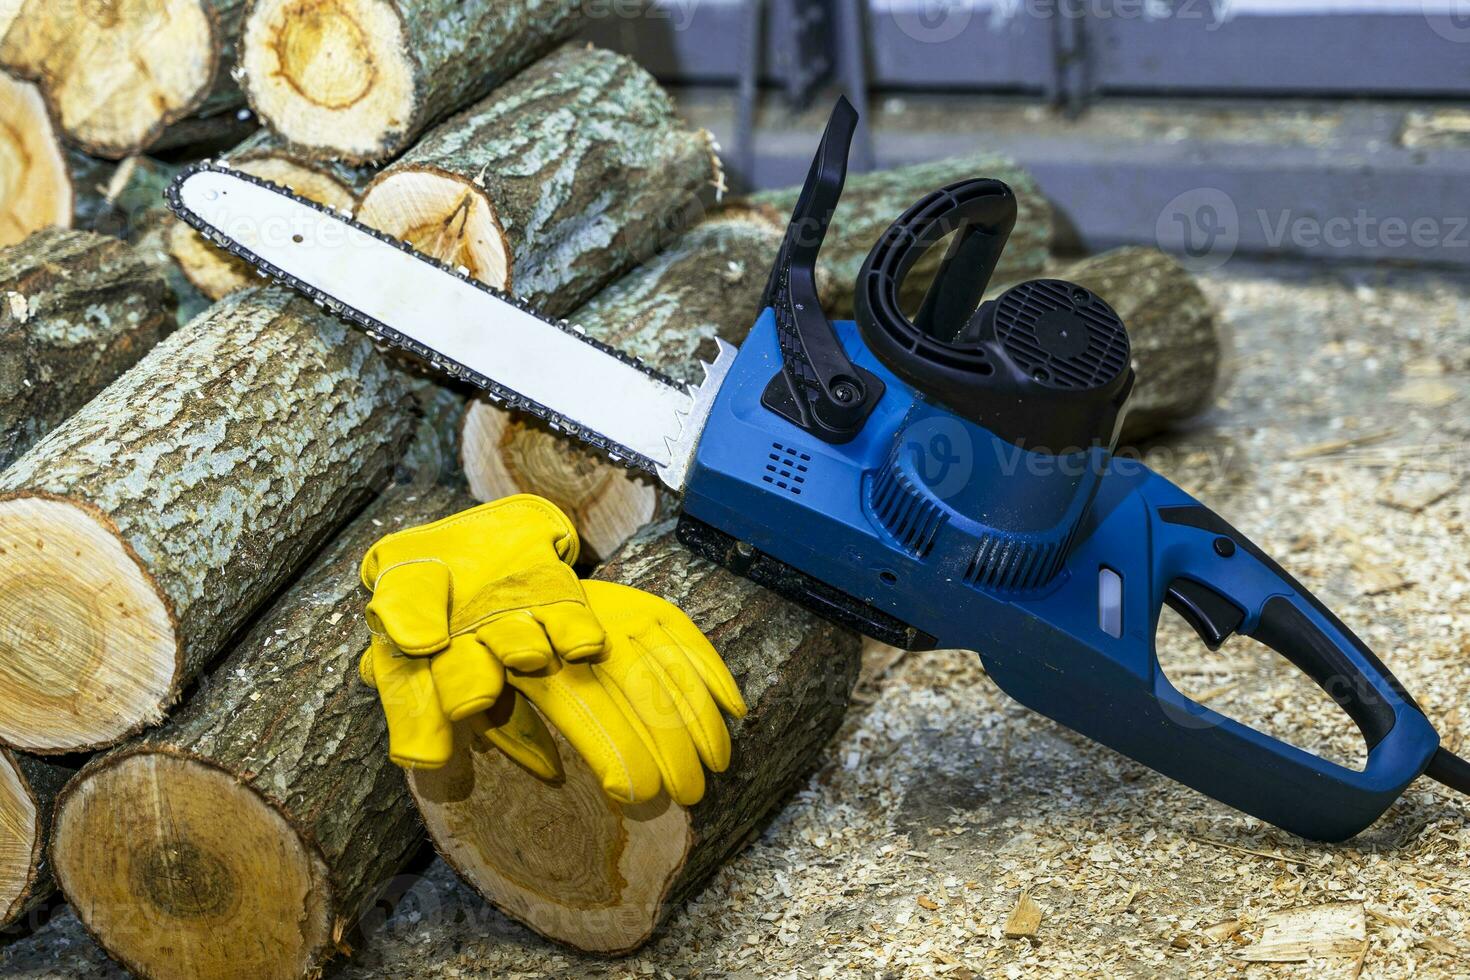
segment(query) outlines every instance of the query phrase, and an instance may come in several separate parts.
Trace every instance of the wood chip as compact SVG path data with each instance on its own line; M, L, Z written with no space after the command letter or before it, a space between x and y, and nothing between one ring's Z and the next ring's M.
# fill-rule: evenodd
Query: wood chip
M1418 513L1439 502L1458 490L1462 480L1458 473L1439 471L1405 471L1396 474L1380 488L1377 498L1379 502L1391 507L1411 513Z
M1243 925L1239 920L1231 919L1202 929L1203 934L1213 942L1223 942L1232 938L1241 932Z
M919 895L915 902L922 908L929 911L935 911L940 908L939 904L925 895Z
M1334 454L1346 450L1372 444L1386 440L1396 434L1395 430L1387 429L1315 443L1300 447L1287 453L1286 458L1290 460L1302 460Z
M1042 912L1039 906L1034 902L1026 891L1022 891L1015 905L1003 926L1003 934L1008 938L1024 938L1036 935L1040 924Z
M1275 913L1263 920L1263 934L1258 943L1232 954L1235 958L1251 962L1300 962L1319 957L1359 957L1366 946L1366 917L1362 903L1352 902L1312 906Z
M1458 400L1461 393L1457 387L1444 381L1430 378L1417 378L1407 382L1391 393L1389 397L1396 402L1430 408L1439 408L1444 407Z

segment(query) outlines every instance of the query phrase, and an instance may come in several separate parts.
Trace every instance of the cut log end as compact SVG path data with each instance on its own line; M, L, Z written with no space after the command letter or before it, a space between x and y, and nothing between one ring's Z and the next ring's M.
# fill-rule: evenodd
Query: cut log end
M39 79L63 128L81 148L94 155L117 159L147 147L168 125L194 109L208 93L219 69L220 47L215 21L203 0L128 0L104 4L87 0L50 0L45 4L26 5L0 43L0 61L22 75Z
M467 410L463 426L461 448L464 472L472 494L479 500L492 500L531 489L552 501L571 517L581 536L584 557L591 562L606 559L639 528L654 518L659 493L650 481L629 476L624 468L579 445L571 444L545 426L484 401L474 401Z
M299 977L315 966L332 937L328 873L318 854L276 809L231 774L197 760L161 752L116 755L80 777L58 800L53 861L58 880L88 929L128 968L141 976L239 977Z
M543 934L588 952L616 954L632 951L648 939L661 918L667 891L683 866L693 841L689 811L664 797L629 807L610 800L580 756L557 737L566 780L550 785L521 769L463 721L456 733L456 744L469 745L442 770L414 770L409 783L425 823L445 860L501 910Z
M9 753L0 753L0 923L9 922L23 904L35 876L38 856L42 843L42 829L40 825L40 811L24 777Z
M190 283L211 300L218 300L229 294L259 283L259 277L247 263L206 242L198 232L180 221L174 221L169 231L169 251ZM312 201L341 210L350 210L356 201L352 189L330 175L296 161L279 157L261 157L230 163L237 170L281 185Z
M465 267L475 279L500 289L511 290L509 247L501 222L486 191L450 174L415 168L398 170L383 175L366 190L356 218L365 224L408 242L421 252L454 267Z
M409 51L402 20L393 5L385 0L258 0L246 24L242 52L247 91L257 112L284 138L304 147L327 148L355 162L372 161L390 152L397 135L415 115L414 61Z
M50 226L71 227L73 212L73 191L65 155L40 91L35 85L16 80L0 72L0 246L14 244L36 231Z
M178 668L174 625L168 609L149 577L103 518L69 501L20 495L0 501L0 743L42 754L108 744L145 724L156 722L172 693Z

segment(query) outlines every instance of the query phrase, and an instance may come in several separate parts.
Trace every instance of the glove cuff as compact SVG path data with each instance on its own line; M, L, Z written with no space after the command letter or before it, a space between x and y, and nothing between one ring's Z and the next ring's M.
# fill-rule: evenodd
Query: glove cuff
M540 562L515 571L492 582L473 596L458 598L450 624L450 633L455 636L474 632L485 623L506 613L543 607L562 602L586 603L581 583L572 567L561 562Z
M360 567L361 581L367 589L372 590L381 569L409 558L422 556L426 550L420 541L423 537L447 532L496 535L508 526L525 527L534 521L544 528L557 557L570 566L579 558L580 543L574 524L558 507L542 497L531 494L516 494L477 506L434 522L392 533L380 539L365 554ZM471 530L464 526L479 525Z

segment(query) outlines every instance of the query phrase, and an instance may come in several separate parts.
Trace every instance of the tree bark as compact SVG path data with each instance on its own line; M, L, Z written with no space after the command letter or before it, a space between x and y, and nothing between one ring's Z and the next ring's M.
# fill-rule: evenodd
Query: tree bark
M173 326L172 298L162 277L123 242L92 233L52 229L36 233L20 243L0 250L0 470L6 467L146 354Z
M221 161L242 172L280 184L312 201L349 212L355 208L359 194L370 178L371 171L338 163L315 161L288 148L283 141L262 130L222 157ZM199 233L177 218L169 217L168 249L187 279L208 299L217 300L231 293L258 284L259 278L254 269L242 260L205 241Z
M297 977L317 972L377 893L419 848L424 833L400 771L389 761L386 728L376 695L358 680L357 661L370 639L361 611L368 597L358 580L358 563L374 540L393 530L438 520L474 503L455 490L392 488L357 518L206 675L197 692L166 725L90 763L58 802L54 856L58 878L85 925L109 953L139 975L154 977Z
M609 954L629 953L648 940L659 923L747 843L818 763L827 743L842 721L859 667L859 639L746 581L693 557L674 541L671 527L657 524L629 543L596 577L620 581L664 596L686 610L726 660L751 710L745 719L730 724L734 750L728 771L708 778L706 799L688 809L663 798L634 807L609 801L586 766L563 744L564 783L549 786L518 768L462 724L456 735L459 749L446 769L411 773L409 784L440 855L472 886L503 911L547 937L585 951Z
M245 90L258 114L276 131L311 155L346 159L358 163L392 159L435 121L480 98L567 37L579 24L580 5L572 0L330 0L310 5L298 0L255 0L245 26L241 54Z
M1128 328L1137 378L1121 437L1124 444L1140 441L1204 410L1213 402L1219 380L1222 352L1217 312L1193 275L1174 258L1154 248L1125 247L1053 268L1046 274L1082 285L1098 294L1114 308Z
M56 886L48 848L54 802L63 785L75 774L75 769L50 763L32 756L16 755L0 749L0 928L13 924L53 894Z
M440 125L370 185L359 208L359 220L403 239L452 266L461 266L486 283L518 294L545 312L563 316L628 268L656 253L721 177L708 134L683 130L670 99L646 72L624 56L569 44L517 75L482 102Z
M895 219L926 194L959 180L974 177L989 177L1005 181L1016 194L1019 210L1016 226L995 276L996 282L1034 278L1044 268L1050 253L1054 229L1053 210L1032 177L1008 158L986 153L849 176L819 255L819 265L830 277L831 286L824 295L824 305L832 318L851 318L856 277L870 250ZM900 297L905 309L915 313L945 251L936 246L918 260L900 288ZM751 202L772 207L788 222L801 188L797 186L753 194Z
M415 423L406 379L363 336L300 298L273 289L233 295L159 345L140 363L0 475L0 721L0 742L46 754L103 747L162 719L165 710L246 619L305 563L326 538L386 484Z
M193 116L216 117L244 100L229 72L245 0L114 0L105 4L87 0L18 0L0 43L0 64L18 75L38 81L68 140L89 154L115 160L134 155L162 141L170 125Z
M700 379L699 361L715 357L715 337L737 345L751 326L784 230L760 212L736 211L713 217L690 230L651 262L625 275L575 312L572 317L593 336L637 356L677 379L692 383ZM558 434L529 417L478 398L466 411L461 451L464 473L476 498L490 500L520 492L534 492L552 500L574 519L590 561L608 557L655 515L659 498L655 483Z

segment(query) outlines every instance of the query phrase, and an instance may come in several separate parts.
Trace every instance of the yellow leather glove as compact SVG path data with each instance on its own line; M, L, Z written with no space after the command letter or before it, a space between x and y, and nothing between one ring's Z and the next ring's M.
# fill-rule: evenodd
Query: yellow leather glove
M606 629L603 655L580 662L551 661L539 671L508 670L504 676L509 685L491 709L471 716L474 729L531 772L545 779L561 778L561 768L555 744L531 702L543 710L598 776L609 795L629 803L655 797L661 785L675 802L688 806L701 800L705 787L703 767L721 773L730 762L730 739L720 711L742 718L748 710L732 676L712 645L681 610L660 597L627 586L601 581L584 581L583 586L589 608ZM394 656L390 646L384 653L386 670L413 670L414 660ZM363 675L372 684L375 658L364 657ZM413 697L431 703L435 693L426 687Z
M436 522L387 535L370 548L361 565L361 581L374 594L365 612L374 639L359 665L363 679L378 690L388 720L391 758L402 767L442 767L452 752L451 722L490 708L503 693L505 665L534 670L556 661L575 662L602 652L604 630L591 613L571 565L578 555L578 540L571 522L549 501L530 495L516 495L471 509ZM526 707L513 702L500 713L526 727Z
M617 583L589 580L583 583L589 606L607 631L604 655L560 668L569 686L586 684L585 674L603 687L644 737L665 789L674 801L688 807L701 800L706 785L702 766L721 773L730 765L731 742L720 710L740 719L747 713L746 704L724 661L697 626L675 605L656 595ZM540 705L532 683L556 667L525 677L513 671L510 682Z
M601 653L554 642L559 632L547 625L546 638L529 656L525 647L498 641L504 631L469 628L488 610L504 610L510 575L490 580L479 593L467 595L460 583L485 577L459 574L457 566L449 570L451 608L448 645L426 664L423 655L409 657L391 638L417 639L410 628L423 603L413 593L379 599L389 575L380 570L370 617L382 625L361 664L362 679L378 687L390 724L390 753L401 766L442 766L452 750L449 720L470 716L473 727L531 772L549 779L561 774L555 746L531 701L580 753L611 796L628 803L652 799L664 786L675 801L690 806L704 795L703 764L716 772L727 768L731 744L719 708L739 718L747 710L731 675L707 639L679 609L661 598L620 584L590 581L580 584L588 609L605 628ZM399 540L391 550L381 546L400 535L437 546L436 535L458 517L387 537L374 548L415 576L398 578L411 587L426 575L413 565L435 565ZM575 546L575 534L560 512L539 497L506 498L534 502L533 512L552 512ZM536 514L506 509L518 521L532 520ZM496 507L493 503L458 516L462 518ZM464 547L451 560L464 561ZM364 560L364 582L372 570Z

